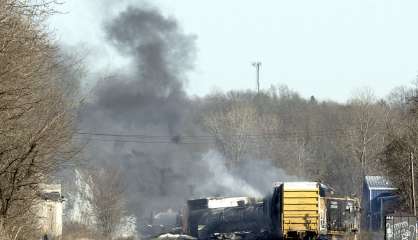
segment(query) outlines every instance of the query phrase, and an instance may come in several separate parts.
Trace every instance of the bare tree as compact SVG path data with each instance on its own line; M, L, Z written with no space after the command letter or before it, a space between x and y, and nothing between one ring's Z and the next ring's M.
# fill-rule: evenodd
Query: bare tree
M413 214L412 203L412 188L410 172L410 158L414 156L413 163L414 165L418 164L417 158L418 150L418 123L417 108L418 110L417 92L418 88L415 89L406 91L402 90L400 92L404 101L400 102L391 109L395 116L388 126L387 135L388 143L382 152L382 159L385 167L386 173L395 185L399 188L399 192L405 206L409 206L409 209L403 209L406 211L410 210ZM417 168L415 168L415 178L418 173ZM414 180L417 181L418 177Z
M68 66L63 62L58 51L50 41L47 33L42 30L42 22L44 15L50 13L49 3L40 1L32 5L30 1L8 0L0 0L0 164L0 219L4 226L8 227L20 225L25 226L25 231L29 231L27 236L35 236L29 229L34 226L29 215L33 214L33 207L37 201L38 185L47 180L51 172L55 170L70 152L73 119L72 104L63 94L64 90L59 84Z
M359 91L350 102L348 114L346 117L350 120L349 125L351 125L350 130L347 132L348 142L354 158L361 164L362 175L369 174L375 174L378 170L379 163L375 161L378 161L378 155L384 147L384 129L387 117L387 108L383 105L379 104L372 90L368 88L364 88Z
M89 186L91 191L91 194L89 200L93 209L93 217L95 218L97 230L100 232L105 239L112 239L120 224L125 213L125 185L123 181L123 175L119 169L108 166L97 170L90 170L86 172Z
M257 122L257 113L254 107L246 103L230 103L224 106L216 106L216 108L209 112L205 113L203 120L204 125L207 129L216 139L216 145L226 157L229 161L230 167L240 162L245 154L248 153L249 148L249 144L252 140L252 136L256 133L255 129Z

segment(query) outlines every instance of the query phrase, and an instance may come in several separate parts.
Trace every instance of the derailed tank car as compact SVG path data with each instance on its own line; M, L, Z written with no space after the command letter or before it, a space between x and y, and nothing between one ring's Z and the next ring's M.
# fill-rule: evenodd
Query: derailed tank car
M265 216L266 216L263 201L257 201L255 198L241 197L235 198L209 198L189 200L183 218L183 229L186 233L191 235L200 239L205 239L209 238L215 234L230 233L245 231L246 233L253 232L258 232L268 226Z
M259 201L252 198L213 198L189 200L183 219L183 230L187 233L200 239L206 239L223 234L232 234L246 235L245 239L315 239L319 237L323 239L354 239L358 232L359 218L359 204L357 199L349 198L340 198L333 196L329 192L325 185L314 182L288 182L276 185L272 194Z

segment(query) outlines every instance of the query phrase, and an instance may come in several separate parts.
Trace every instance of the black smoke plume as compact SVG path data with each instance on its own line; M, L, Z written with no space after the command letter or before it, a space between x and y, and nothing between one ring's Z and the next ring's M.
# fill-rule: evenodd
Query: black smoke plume
M93 99L86 105L81 114L80 128L95 132L118 133L138 133L155 136L173 136L173 139L185 130L187 110L189 103L183 87L186 81L186 74L193 66L195 47L194 42L195 36L184 34L174 19L164 17L158 10L129 7L114 19L105 24L105 28L108 41L121 53L132 60L130 67L123 72L114 72L108 77L98 82L94 90ZM191 152L174 143L159 143L164 141L158 138L133 139L140 141L135 143L120 141L113 142L105 137L94 137L106 141L91 140L88 145L88 159L95 164L111 164L122 167L126 176L129 208L139 216L148 214L148 210L170 207L184 201L185 196L189 195L191 182L184 172L190 171L193 166ZM153 144L148 142L158 142Z
M202 133L193 122L193 101L188 98L184 89L187 72L193 68L195 52L195 37L184 33L174 19L163 16L158 10L129 7L105 25L107 40L121 53L133 62L122 72L114 72L98 82L93 92L93 96L83 108L80 115L80 131L95 132L137 134L147 135L143 137L114 137L93 135L88 143L85 156L93 166L113 165L122 168L127 184L128 212L136 215L140 220L148 217L151 211L161 211L171 208L180 208L188 198L216 195L226 196L261 195L260 191L269 190L271 183L277 175L273 168L250 163L241 171L252 172L257 180L259 176L270 176L260 183L264 187L250 186L246 181L235 177L241 173L239 169L236 174L230 173L226 170L224 160L219 154L209 151L207 146L201 146L193 144L182 144L182 135L194 135ZM271 169L271 174L266 175L266 169Z

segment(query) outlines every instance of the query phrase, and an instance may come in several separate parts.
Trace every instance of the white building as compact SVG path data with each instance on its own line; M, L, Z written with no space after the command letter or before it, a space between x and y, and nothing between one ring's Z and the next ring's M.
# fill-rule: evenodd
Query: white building
M61 239L62 233L62 226L63 204L63 198L61 194L61 184L42 184L40 187L41 191L40 194L41 200L39 204L39 220L40 228L42 232L43 239L54 240Z

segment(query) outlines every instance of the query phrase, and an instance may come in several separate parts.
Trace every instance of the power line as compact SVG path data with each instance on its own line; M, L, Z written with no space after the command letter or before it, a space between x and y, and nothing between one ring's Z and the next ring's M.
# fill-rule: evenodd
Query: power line
M108 142L112 142L131 143L135 143L154 144L172 144L176 142L171 141L149 141L133 140L115 139L111 139L93 138L77 138L77 137L73 139L80 140L93 141ZM203 144L208 143L210 142L179 142L179 144Z
M173 136L165 135L129 134L97 132L88 132L84 131L75 133L81 137L75 137L75 139L80 140L94 141L111 142L139 143L160 144L167 144L171 143L182 144L212 144L221 138L238 138L245 139L246 142L251 143L258 143L260 139L279 139L284 142L289 142L304 138L310 138L312 139L330 136L339 137L352 137L357 135L356 131L352 129L348 129L340 128L342 129L324 130L312 132L306 132L302 130L291 132L272 132L260 134L232 134L210 135L177 135ZM377 128L377 130L382 130L385 128Z
M311 136L324 134L331 135L337 133L344 133L356 131L355 129L351 128L335 128L333 129L327 129L312 131L311 132L304 130L295 130L290 132L280 131L282 132L273 131L256 134L249 132L242 132L239 134L221 134L222 136L233 137L265 137L269 136L276 137L282 137L298 135L307 135ZM80 135L95 136L113 137L140 138L172 138L177 136L183 138L212 138L216 136L216 135L163 135L153 135L134 133L136 134L126 133L119 133L97 132L91 132L83 130L80 130L74 134ZM378 124L372 128L376 130L385 130L385 124Z
M136 134L125 134L121 133L117 134L113 133L95 132L87 132L81 131L83 132L76 132L76 134L80 135L84 135L103 136L119 137L123 137L142 138L159 138L172 137L170 136L164 135L158 136L160 135L154 135Z

